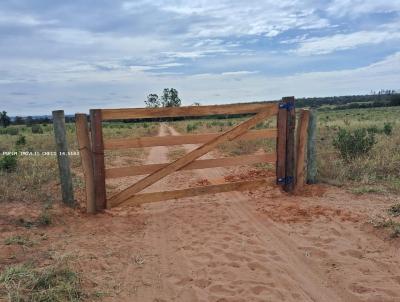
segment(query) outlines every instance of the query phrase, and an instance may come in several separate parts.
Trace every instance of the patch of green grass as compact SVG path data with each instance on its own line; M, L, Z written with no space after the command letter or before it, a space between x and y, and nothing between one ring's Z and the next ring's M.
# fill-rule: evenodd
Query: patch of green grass
M29 239L28 237L19 235L15 235L17 236L8 237L10 238L5 239L4 244L9 245L14 245L29 246L27 247L33 246L34 242Z
M382 219L380 220L375 220L371 221L371 224L376 228L382 228L387 229L389 230L389 234L391 238L396 238L400 237L400 222L397 222L391 219Z
M353 194L360 195L364 194L373 193L382 194L387 192L384 188L376 186L362 186L358 187L355 187L351 189L351 191Z
M400 216L400 203L396 204L392 206L388 209L389 214L395 217Z
M47 226L51 224L52 222L52 220L50 212L46 209L44 209L41 213L37 219L37 224L40 226Z
M66 301L75 302L82 301L83 297L79 275L70 268L67 262L63 260L52 265L41 268L36 268L29 264L20 264L6 267L0 276L0 293L3 298L7 298L9 302L37 302Z

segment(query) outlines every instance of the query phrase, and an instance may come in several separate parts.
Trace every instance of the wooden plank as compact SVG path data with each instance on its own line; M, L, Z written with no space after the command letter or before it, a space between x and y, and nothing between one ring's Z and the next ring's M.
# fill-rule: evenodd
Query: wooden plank
M287 123L287 114L288 112L286 108L280 108L278 113L277 120L277 134L276 151L277 157L276 166L277 184L282 184L282 181L284 181L286 174L286 165L285 167L286 159L286 145ZM281 102L280 104L285 105L285 102Z
M292 192L294 188L295 176L295 123L296 119L295 108L295 101L294 97L284 97L283 100L285 103L289 105L288 113L287 117L286 136L286 155L285 172L285 176L288 181L284 186L284 190L288 192Z
M310 112L308 132L307 153L307 183L310 184L316 184L317 169L316 146L317 121L317 116L315 111L311 110Z
M276 160L276 154L261 154L259 155L250 155L231 157L212 159L198 160L194 161L181 169L182 170L190 170L210 168L231 166L240 165L248 165L258 163L274 163ZM162 164L152 164L136 166L114 168L110 168L105 170L106 174L106 178L115 178L148 174L152 173L168 165L168 163L164 163Z
M184 156L142 179L133 185L118 193L111 197L109 201L112 206L118 205L135 194L175 171L179 170L190 163L212 150L221 143L235 139L263 120L272 115L277 113L277 104L275 104L275 110L268 110L262 111L254 116L231 129L223 133L219 136L211 140L205 144L188 153Z
M74 194L73 189L72 179L70 167L70 163L68 155L68 146L66 134L65 123L65 118L63 110L52 111L54 132L56 145L57 157L59 172L61 187L62 196L62 200L66 205L71 206L75 206Z
M104 140L104 150L111 150L131 148L137 148L159 146L167 146L187 144L197 144L204 143L213 139L220 135L220 133L209 133L205 134L186 135L174 136L168 136L148 137L130 138L114 139ZM265 129L261 130L253 130L246 133L239 138L242 140L247 140L259 138L275 138L277 135L277 129Z
M104 153L102 126L101 110L95 110L90 110L91 130L92 145L93 159L93 166L95 187L96 205L96 210L101 210L106 208L106 201L105 178Z
M113 120L143 118L175 117L193 116L223 115L235 114L256 113L267 110L274 110L276 107L276 103L272 102L265 102L263 103L250 103L234 104L222 105L200 106L177 107L155 108L132 108L110 109L102 109L102 120Z
M86 202L86 209L87 213L91 214L95 214L96 212L95 193L93 169L93 161L88 126L88 122L86 114L75 114L75 118L76 132L77 138L80 154L84 175L85 180Z
M303 109L300 111L299 122L297 129L296 138L296 160L295 181L296 179L295 186L295 190L300 190L303 188L305 175L304 171L305 167L305 158L307 138L307 134L309 119L309 110Z
M228 183L215 185L210 185L178 190L157 192L145 193L135 195L129 198L124 204L131 206L136 206L142 204L161 201L165 200L182 198L209 194L213 194L226 192L233 191L242 191L255 189L260 186L264 185L268 183L267 179L258 179L260 180L255 180L235 182ZM111 208L113 204L108 203L109 208Z

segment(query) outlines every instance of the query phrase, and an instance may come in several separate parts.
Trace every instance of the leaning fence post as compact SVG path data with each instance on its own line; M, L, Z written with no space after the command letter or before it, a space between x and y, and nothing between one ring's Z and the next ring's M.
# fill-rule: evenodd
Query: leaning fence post
M296 163L295 186L295 190L300 190L304 185L305 179L305 175L304 171L305 167L305 156L307 144L307 134L309 119L309 110L303 109L300 111L299 122L297 129L296 138Z
M106 208L106 201L105 178L104 149L103 137L102 130L102 114L100 109L90 109L91 134L92 142L93 162L94 180L95 186L95 190L96 206L97 210L102 210Z
M311 110L310 113L308 129L307 155L307 183L310 184L315 184L316 182L317 168L316 148L317 116L316 112L313 110Z
M57 157L61 185L62 197L63 202L69 206L74 206L75 204L73 193L73 189L71 173L70 168L70 163L68 155L68 146L66 134L65 123L65 118L63 110L52 111L53 121L53 125L56 145Z
M95 193L94 181L93 168L93 164L92 151L90 142L88 126L88 122L86 114L81 114L77 113L75 116L76 132L80 155L84 174L85 180L86 202L86 209L87 213L92 214L96 214Z
M285 97L282 99L286 106L287 111L288 111L287 115L286 138L286 153L285 176L285 181L284 190L288 192L292 192L294 188L295 176L295 124L296 120L295 107L295 97Z

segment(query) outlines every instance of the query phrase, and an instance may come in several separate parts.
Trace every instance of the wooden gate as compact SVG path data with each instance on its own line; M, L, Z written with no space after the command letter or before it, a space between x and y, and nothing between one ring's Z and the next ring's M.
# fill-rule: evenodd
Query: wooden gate
M145 193L140 192L170 174L180 170L189 170L260 163L276 163L276 183L283 186L286 191L292 191L294 180L294 136L295 120L294 97L286 97L280 102L248 103L228 105L181 107L164 108L110 109L90 109L92 159L93 163L93 179L95 206L97 210L114 207L125 203L134 204L139 204L170 199L232 191L248 190L267 184L267 179L260 179L212 185L169 191ZM102 130L102 121L134 119L184 117L194 117L216 115L234 115L236 114L253 114L250 118L236 126L222 133L197 134L191 135L113 139L104 140ZM129 148L137 148L157 146L169 146L183 144L203 144L175 161L167 163L105 169L104 156L104 151ZM236 139L247 140L257 138L266 138L277 139L276 152L268 154L239 156L214 159L198 159L222 143ZM113 178L131 176L148 175L145 177L109 198L106 197L106 188L105 183L107 178ZM251 130L257 124L272 116L276 116L277 122L277 127L273 129Z

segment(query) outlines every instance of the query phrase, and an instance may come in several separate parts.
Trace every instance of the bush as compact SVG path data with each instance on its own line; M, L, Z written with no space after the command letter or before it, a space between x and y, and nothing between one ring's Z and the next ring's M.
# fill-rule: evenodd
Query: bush
M385 123L384 126L383 131L387 136L388 134L388 136L392 134L393 126L389 123Z
M191 123L187 124L186 131L189 132L195 131L197 128L197 124L189 124Z
M378 127L374 125L375 126L370 126L372 127L367 128L367 132L370 133L376 134L381 132L378 128Z
M352 130L339 129L337 134L333 141L333 145L340 153L343 159L347 161L368 153L376 143L375 137L373 132L369 132L365 129L361 128L350 131Z
M31 126L32 133L40 134L43 134L43 130L41 126L37 124L35 124Z
M6 155L1 158L0 159L0 170L4 170L5 171L10 172L16 169L17 165L17 156L15 155Z
M16 135L20 134L19 133L19 129L14 127L12 127L8 128L0 129L0 134Z
M22 135L21 134L16 142L16 146L21 146L26 144L26 137Z

